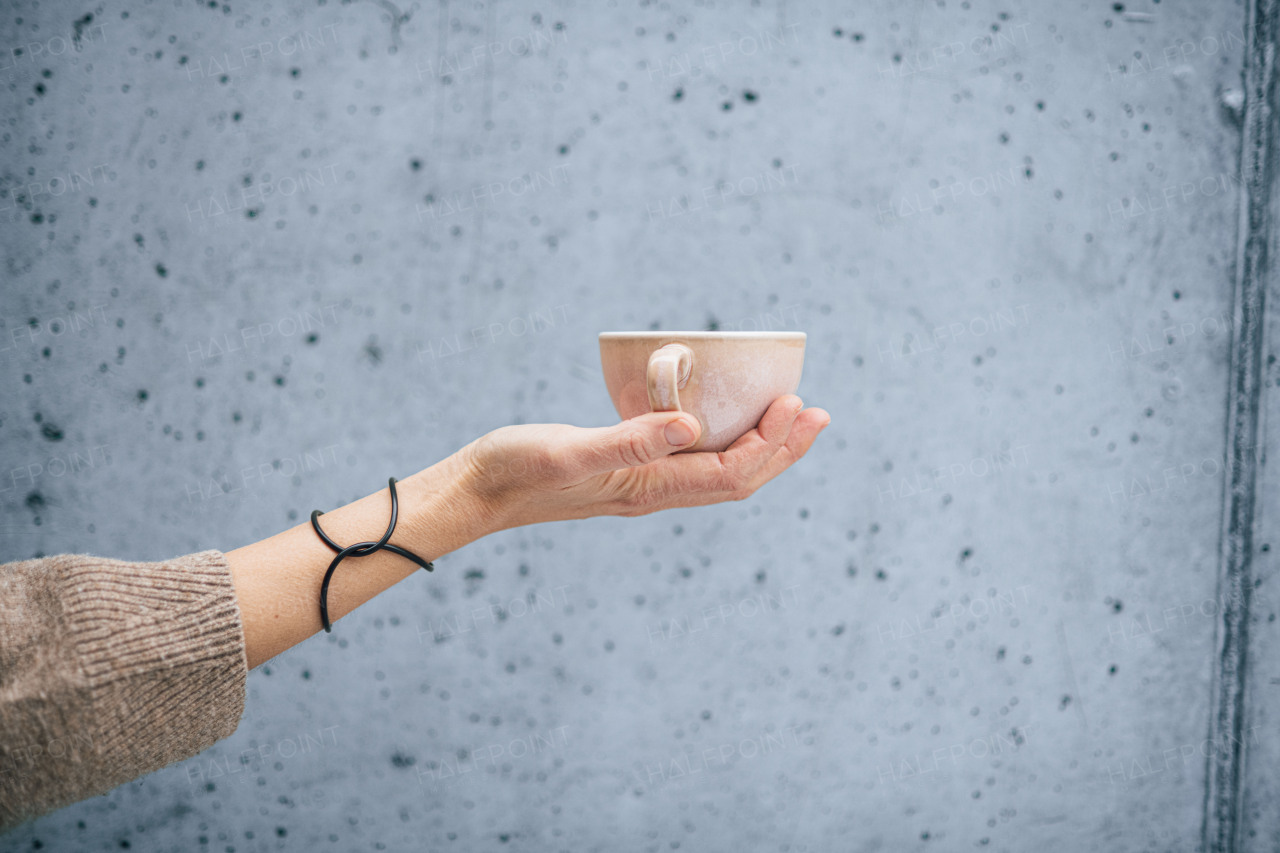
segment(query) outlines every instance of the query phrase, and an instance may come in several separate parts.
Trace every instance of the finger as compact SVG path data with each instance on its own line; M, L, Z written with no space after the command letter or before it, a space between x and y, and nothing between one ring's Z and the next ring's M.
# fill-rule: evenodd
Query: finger
M705 489L732 491L742 487L752 479L756 473L785 443L794 421L803 407L802 399L792 393L776 399L761 418L757 427L739 438L726 450L718 454L720 465L719 476L702 484Z
M810 408L802 412L796 419L783 447L766 462L753 478L747 490L752 493L787 469L806 454L818 436L830 422L830 415L822 408Z
M727 465L740 465L754 468L762 464L785 443L793 422L803 408L803 401L797 395L789 394L775 400L766 411L755 428L739 438L725 452Z
M810 409L803 412L797 418L787 440L779 450L769 458L766 465L759 470L751 481L731 491L713 491L689 492L673 495L669 501L655 509L702 506L721 503L727 500L741 500L750 496L762 485L776 477L806 454L816 438L829 422L829 416L822 409Z
M612 427L590 428L576 428L566 433L565 444L560 450L567 462L578 474L588 476L645 465L693 444L702 432L697 418L685 412L652 412L625 421Z
M761 419L758 426L742 436L725 451L685 454L666 459L643 479L644 483L634 483L653 498L662 501L674 499L685 493L726 493L742 488L749 483L754 474L784 443L791 424L803 404L798 396L785 395L772 403Z

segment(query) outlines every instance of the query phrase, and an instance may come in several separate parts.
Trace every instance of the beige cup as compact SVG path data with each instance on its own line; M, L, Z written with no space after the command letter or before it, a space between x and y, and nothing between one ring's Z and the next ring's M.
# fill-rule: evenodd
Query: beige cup
M800 332L648 332L606 332L599 335L601 361L607 387L618 414L625 420L652 411L685 411L697 417L703 429L698 442L679 452L722 451L755 426L773 401L799 388L807 336Z

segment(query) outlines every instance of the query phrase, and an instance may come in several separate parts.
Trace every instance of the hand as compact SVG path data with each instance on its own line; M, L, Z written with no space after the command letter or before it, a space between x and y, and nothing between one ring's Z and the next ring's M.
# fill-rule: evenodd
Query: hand
M831 417L821 408L803 409L799 396L787 395L772 403L757 427L740 438L726 451L670 455L696 441L701 428L696 418L683 412L648 413L611 427L583 428L559 424L513 425L494 430L458 451L463 483L487 517L489 531L535 523L607 515L638 516L669 508L694 506L744 499L801 458Z

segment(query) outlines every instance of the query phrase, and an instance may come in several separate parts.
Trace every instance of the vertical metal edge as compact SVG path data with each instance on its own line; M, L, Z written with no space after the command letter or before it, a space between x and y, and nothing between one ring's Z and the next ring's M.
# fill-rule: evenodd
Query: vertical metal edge
M1218 593L1222 605L1217 623L1210 716L1202 847L1210 853L1236 853L1242 848L1243 784L1247 754L1243 737L1247 707L1247 657L1252 577L1253 533L1257 472L1257 444L1261 429L1262 366L1265 341L1265 307L1270 268L1269 247L1275 111L1275 61L1278 0L1251 0L1247 11L1244 66L1244 113L1240 165L1241 195L1233 292L1233 334L1229 380L1226 445L1231 463L1225 488L1219 548Z

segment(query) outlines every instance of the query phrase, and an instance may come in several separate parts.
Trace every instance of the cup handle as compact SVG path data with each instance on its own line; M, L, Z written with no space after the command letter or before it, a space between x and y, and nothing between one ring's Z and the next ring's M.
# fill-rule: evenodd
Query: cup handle
M691 375L693 360L693 351L684 344L670 343L654 351L649 358L647 369L647 391L652 411L682 411L678 391L686 385Z

